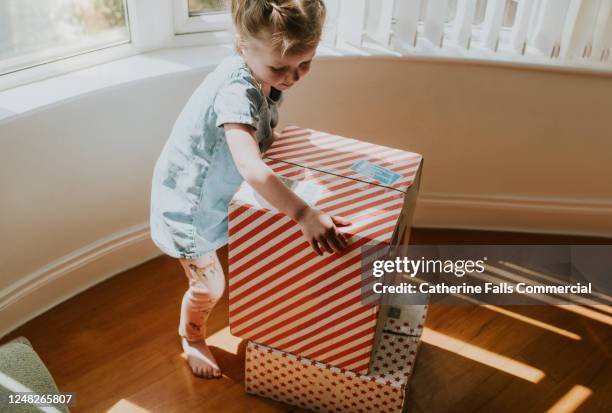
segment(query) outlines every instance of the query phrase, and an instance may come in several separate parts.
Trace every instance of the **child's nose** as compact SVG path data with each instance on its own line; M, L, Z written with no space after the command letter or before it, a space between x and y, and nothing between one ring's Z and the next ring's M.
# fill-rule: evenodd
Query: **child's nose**
M300 75L299 70L295 70L293 73L293 82L296 82L300 80Z

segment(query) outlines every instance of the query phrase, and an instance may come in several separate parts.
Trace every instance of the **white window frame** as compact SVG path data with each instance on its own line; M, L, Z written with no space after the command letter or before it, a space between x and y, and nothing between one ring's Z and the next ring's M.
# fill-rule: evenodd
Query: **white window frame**
M232 34L223 24L229 20L229 13L224 19L220 19L217 14L188 17L188 0L126 0L127 8L126 22L130 36L130 42L113 45L102 46L98 49L83 52L70 56L53 59L48 62L40 62L29 67L8 73L0 76L0 91L9 89L104 63L159 49L179 47L221 45L230 44L233 38ZM177 20L175 13L177 5L182 3L183 18Z
M506 12L507 1L497 0L488 0L487 4L480 3L485 12L484 21L475 25L473 21L469 27L471 35L458 43L452 34L452 30L457 22L441 18L450 0L410 0L413 7L421 6L420 18L416 24L407 19L401 21L409 27L405 33L416 32L415 36L408 36L408 41L401 42L393 41L393 35L389 43L386 34L382 40L373 37L370 29L361 17L366 4L372 4L376 7L380 7L382 3L378 0L324 0L328 2L340 2L340 15L338 19L338 36L328 38L325 45L327 53L331 55L354 55L367 56L378 55L415 58L420 59L439 58L454 61L468 61L505 66L528 67L545 70L600 74L607 76L612 74L612 61L609 57L609 45L602 45L597 53L589 59L569 59L547 56L535 47L534 42L525 42L521 40L533 37L534 17L541 15L537 8L543 1L553 4L554 0L510 0L517 3L517 9L512 26L503 26L503 18ZM519 12L527 1L534 2L535 11L528 18L529 24L521 22L528 27L521 27L522 39L519 39L519 48L512 39L513 32L516 27ZM608 28L612 25L607 19L597 18L599 24ZM575 5L591 0L565 0ZM466 7L470 4L475 0L465 0L461 3ZM456 41L442 44L445 37ZM392 26L401 22L396 18L392 18ZM603 4L611 5L612 0L601 0ZM603 9L606 17L610 9ZM433 23L428 25L429 14ZM348 9L349 13L342 13L342 9ZM409 0L394 0L396 2ZM601 61L596 60L601 55Z
M193 46L231 45L234 36L229 28L231 19L229 13L215 13L189 16L188 7L188 0L126 0L128 12L126 18L131 39L128 43L102 46L98 49L79 53L69 57L53 59L47 63L41 62L30 67L0 76L0 91L78 70L158 49ZM565 67L571 70L602 72L609 74L609 63L593 63L590 67L560 64L542 60L535 54L531 61L515 61L518 66L529 66L546 67L552 69ZM515 62L514 57L498 53L496 59L489 60L507 64ZM463 54L442 52L450 58L464 58ZM436 50L432 52L424 51L423 56L436 55L440 53ZM423 33L423 21L418 23L418 32ZM340 38L342 34L341 24L335 28ZM337 19L342 21L347 15ZM357 48L355 53L362 54ZM362 38L362 31L357 35ZM467 60L480 59L471 57ZM486 59L487 55L480 57ZM503 26L500 31L505 31Z
M125 43L120 45L111 46L63 58L59 58L47 63L40 63L33 66L11 72L0 76L0 91L6 90L53 77L63 75L67 73L93 66L106 63L137 54L132 43Z
M174 19L175 35L209 32L230 30L231 26L231 18L229 12L214 12L193 16L189 16L189 11L188 0L173 0L174 6Z

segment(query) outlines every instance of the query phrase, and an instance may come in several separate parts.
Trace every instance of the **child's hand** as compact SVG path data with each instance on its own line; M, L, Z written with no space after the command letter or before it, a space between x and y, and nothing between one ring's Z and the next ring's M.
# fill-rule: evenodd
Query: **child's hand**
M316 208L308 207L301 215L297 221L302 228L303 233L313 249L319 255L323 255L322 249L330 253L337 252L342 252L348 245L344 235L336 228L336 225L341 226L351 225L351 222L339 217L329 215Z

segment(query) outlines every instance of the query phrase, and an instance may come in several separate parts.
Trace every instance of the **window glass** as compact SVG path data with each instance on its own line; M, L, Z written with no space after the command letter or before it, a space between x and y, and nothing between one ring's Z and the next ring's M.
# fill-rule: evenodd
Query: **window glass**
M229 0L188 0L189 8L189 16L196 15L214 12L221 12L229 10Z
M518 6L518 2L515 0L509 0L506 2L506 6L503 20L502 27L512 28L515 19Z
M115 44L129 41L130 39L126 18L124 0L0 0L0 73L4 73Z
M475 12L473 22L474 25L479 25L483 23L484 21L486 10L487 4L487 0L478 0L476 1Z
M504 17L503 18L502 27L506 27L510 28L513 26L518 4L517 0L506 0L505 5ZM475 25L479 25L483 23L485 18L487 5L487 0L477 0L476 2L475 13L473 23Z

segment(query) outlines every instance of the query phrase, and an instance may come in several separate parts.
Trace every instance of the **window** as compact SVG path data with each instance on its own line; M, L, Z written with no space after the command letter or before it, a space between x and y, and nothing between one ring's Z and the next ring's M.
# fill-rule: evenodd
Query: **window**
M518 2L518 0L506 0L505 10L504 14L503 27L512 27L516 13ZM487 3L487 0L475 0L474 10L473 25L478 26L484 22ZM465 7L465 4L461 2L458 6L458 0L448 0L448 11L446 17L446 23L451 24L455 20L457 13L457 8L462 6ZM419 20L421 21L425 21L427 1L425 0L421 2Z
M396 55L423 55L482 59L545 65L566 66L611 71L612 29L612 1L578 0L567 1L549 0L324 0L333 12L331 23L326 26L327 34L323 41L329 46L350 52L362 47L358 53L378 53L382 51ZM336 35L330 35L335 29Z
M225 12L227 9L227 2L224 0L188 0L189 12L189 16L201 15L202 14L214 12Z
M0 75L87 52L131 41L124 0L0 0Z
M231 26L231 21L229 11L229 0L174 0L175 34L186 34L224 30L228 30Z

